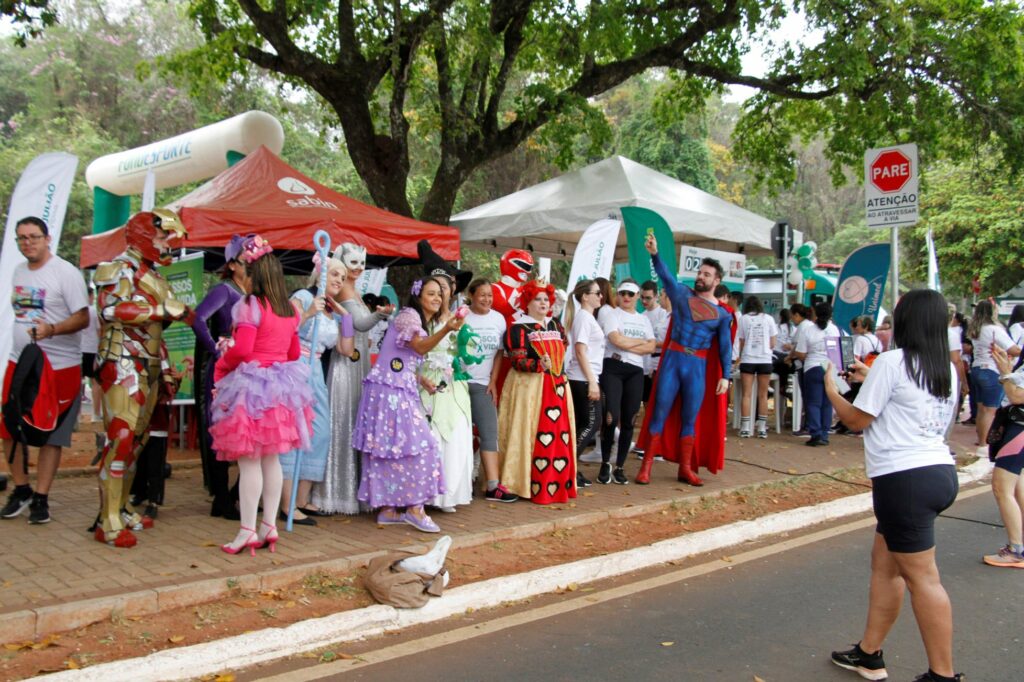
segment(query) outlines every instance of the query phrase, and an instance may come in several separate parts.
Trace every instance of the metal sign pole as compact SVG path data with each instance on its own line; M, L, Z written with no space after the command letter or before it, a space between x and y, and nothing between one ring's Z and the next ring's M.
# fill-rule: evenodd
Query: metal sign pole
M899 237L898 226L891 227L891 289L892 293L891 300L892 309L894 311L899 297L899 246L898 241Z

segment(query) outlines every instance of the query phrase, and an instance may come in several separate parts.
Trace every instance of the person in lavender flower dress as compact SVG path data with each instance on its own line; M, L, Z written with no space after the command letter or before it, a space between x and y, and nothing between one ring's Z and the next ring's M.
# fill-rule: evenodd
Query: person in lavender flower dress
M434 277L414 281L407 306L396 315L387 332L377 362L365 380L351 445L362 454L362 471L358 499L373 508L381 508L376 521L381 525L407 523L424 532L437 533L440 529L424 511L424 505L445 492L439 443L431 431L418 392L417 371L425 355L450 333L462 327L463 318L453 316L428 337L425 327L439 318L442 305L441 285Z

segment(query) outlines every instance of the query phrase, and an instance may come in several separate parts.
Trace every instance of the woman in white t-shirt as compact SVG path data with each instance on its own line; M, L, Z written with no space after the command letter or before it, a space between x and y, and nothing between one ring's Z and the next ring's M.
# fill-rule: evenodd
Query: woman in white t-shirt
M601 297L600 288L594 280L581 280L570 293L564 325L569 329L570 352L567 362L567 375L573 400L576 435L576 456L578 461L583 451L590 445L597 435L601 406L601 394L599 380L603 364L606 341L604 332L593 315L600 306ZM591 483L577 465L577 488L589 487Z
M973 357L970 375L971 391L977 406L976 427L978 445L984 447L995 412L1004 398L1004 393L998 379L999 375L990 349L995 345L1006 351L1010 357L1017 357L1021 351L998 321L997 310L989 300L983 300L976 305L968 329L968 336L973 342Z
M767 400L768 388L773 368L773 351L779 331L773 317L764 313L762 303L757 296L751 295L745 299L736 337L739 348L738 359L741 376L742 388L740 438L748 438L752 435L751 426L751 397L755 376L757 380L757 416L755 432L758 438L767 438Z
M840 335L838 329L831 321L832 309L828 303L821 302L814 304L815 319L813 325L805 325L800 331L793 355L803 361L803 378L802 389L806 406L807 418L807 429L811 439L804 444L810 446L824 446L829 444L829 434L832 418L832 407L825 395L824 379L829 360L827 350L830 345L837 344Z
M464 321L478 336L476 343L478 353L485 357L482 363L468 365L466 371L471 377L468 382L472 420L477 429L480 443L480 456L486 480L485 498L489 501L507 503L517 501L518 497L501 484L498 452L497 379L500 372L500 362L496 362L503 350L503 341L507 328L504 316L492 309L493 295L491 284L485 279L474 279L467 288L471 310Z
M906 589L910 591L913 610L926 650L930 671L918 680L955 679L952 657L952 617L949 599L942 585L935 561L934 519L955 501L958 489L956 470L943 436L953 416L957 389L946 337L947 312L944 297L930 290L914 290L902 296L894 312L894 341L897 349L880 354L870 369L859 363L855 375L865 383L853 405L839 394L831 373L826 373L826 391L840 418L854 430L864 430L866 473L872 481L873 505L877 523L872 552L868 618L861 640L851 650L832 652L833 662L870 680L887 678L881 648L899 613Z
M626 279L617 286L618 308L602 309L599 321L607 339L599 385L605 398L604 417L601 434L602 458L598 482L604 484L613 482L624 486L628 481L623 469L631 444L633 421L642 401L644 356L653 352L656 346L653 329L649 319L635 310L640 288L633 279ZM619 430L616 463L612 470L610 459L617 426Z

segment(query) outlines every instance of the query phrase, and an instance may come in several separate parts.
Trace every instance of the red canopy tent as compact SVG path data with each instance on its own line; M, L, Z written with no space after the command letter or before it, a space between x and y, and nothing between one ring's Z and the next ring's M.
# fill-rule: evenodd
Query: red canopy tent
M345 196L307 177L261 146L258 150L168 207L178 212L189 233L185 243L186 248L207 251L215 258L207 258L206 267L220 266L222 249L232 235L259 232L274 246L287 270L304 273L310 271L309 254L313 249L313 234L320 229L327 231L334 246L346 241L360 244L367 249L371 262L385 264L418 261L416 242L426 238L437 254L450 261L459 260L459 231L451 227L435 225L398 215ZM125 249L123 227L100 234L82 239L80 267L88 268L113 258Z

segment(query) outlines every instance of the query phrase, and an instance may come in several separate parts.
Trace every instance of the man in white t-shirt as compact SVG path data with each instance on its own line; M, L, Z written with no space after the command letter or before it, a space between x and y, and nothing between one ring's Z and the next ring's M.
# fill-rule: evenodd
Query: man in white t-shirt
M25 447L18 447L10 466L15 487L0 515L6 519L17 518L28 507L30 524L49 523L48 493L59 465L62 449L70 444L80 405L81 367L82 359L80 331L89 324L87 289L81 271L51 252L51 240L45 221L35 217L25 217L16 224L16 244L27 261L14 268L12 301L15 317L12 348L2 390L3 402L7 401L16 364L24 348L34 341L45 354L53 370L57 409L60 415L58 424L39 451L36 489L34 493L29 483ZM14 443L6 428L0 425L4 453L10 453Z

